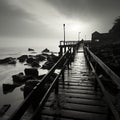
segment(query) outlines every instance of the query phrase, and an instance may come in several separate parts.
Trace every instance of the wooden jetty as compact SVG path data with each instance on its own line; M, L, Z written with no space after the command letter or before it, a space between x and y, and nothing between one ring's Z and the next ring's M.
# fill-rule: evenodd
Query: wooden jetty
M60 58L55 65L51 68L46 76L44 76L40 83L39 83L34 87L32 91L15 112L15 113L12 114L8 120L120 120L119 111L116 106L118 105L117 102L117 95L119 95L120 82L120 78L109 68L96 56L86 47L82 41L66 41L64 44L63 41L60 41L60 54L59 52ZM49 77L54 73L57 68L61 63L62 61L62 65L59 73L53 81L49 86L45 93L44 95L43 93L43 86L48 85ZM116 90L118 94L113 95L110 94L108 89L104 84L104 78L108 80L109 79L111 83L116 87L115 91ZM39 103L34 112L30 113L28 111L30 105L32 101L38 98L40 98ZM37 98L34 96L39 95Z

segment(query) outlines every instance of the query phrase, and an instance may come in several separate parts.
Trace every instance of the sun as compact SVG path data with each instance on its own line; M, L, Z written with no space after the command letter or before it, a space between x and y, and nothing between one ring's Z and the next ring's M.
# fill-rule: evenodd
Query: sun
M79 31L80 29L80 25L78 24L74 24L70 26L71 31Z
M77 32L82 31L84 30L86 25L84 23L78 22L72 22L74 23L70 23L69 26L69 30L73 32Z

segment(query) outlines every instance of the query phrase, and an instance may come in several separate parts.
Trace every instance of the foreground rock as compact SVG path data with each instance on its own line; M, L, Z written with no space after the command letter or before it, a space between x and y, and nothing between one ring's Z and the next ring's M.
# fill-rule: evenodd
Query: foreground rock
M37 83L39 83L39 81L37 80L27 80L29 81L25 82L24 91L24 98L26 98L26 97L32 90Z
M34 96L31 101L31 104L34 110L38 107L40 99L42 98L45 93L47 89L44 85L41 90L39 90L41 91L34 95ZM30 93L36 85L36 84L40 82L41 81L35 80L30 80L26 82L24 88L23 95L24 93L24 98L26 98ZM39 97L38 98L38 96L39 96Z
M26 68L24 71L25 75L28 76L34 77L38 77L38 70L35 68Z
M14 75L12 75L13 81L15 83L21 84L34 77L24 75L21 71L21 73Z
M3 93L6 94L13 91L13 90L20 85L17 84L3 84Z
M53 81L55 78L57 74L54 73L48 80L50 81L46 81L48 82L43 86L42 87L41 91L40 89L38 93L34 95L34 98L33 98L31 103L33 107L33 109L36 109L38 107L40 99L44 96L50 85ZM36 80L30 80L26 82L24 88L24 98L26 98L33 89L39 82L40 84L40 81Z
M31 63L31 66L34 67L40 67L39 63L35 61Z
M39 54L34 57L36 57L36 61L40 61L38 62L43 61L47 58L43 55Z
M59 57L52 54L53 55L48 55L47 58L47 62L45 62L45 63L42 67L42 69L49 69L47 70L51 69L54 64L58 61Z
M16 58L8 57L4 59L0 59L0 64L16 64Z
M25 82L24 91L25 97L30 93L35 86L36 84L42 82L39 80L29 80ZM56 77L58 75L55 73L54 72L52 76L50 76L50 77L45 85L44 87L43 85L43 89L49 88L48 87L53 81ZM38 76L42 78L41 79L46 75L40 75L42 76Z

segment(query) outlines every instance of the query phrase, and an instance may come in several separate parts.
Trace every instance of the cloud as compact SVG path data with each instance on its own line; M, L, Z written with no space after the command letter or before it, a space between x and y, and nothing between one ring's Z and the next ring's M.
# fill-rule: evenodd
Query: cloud
M45 0L59 11L59 12L67 17L72 18L70 17L76 18L74 17L78 18L85 20L95 19L105 17L106 18L112 15L115 16L112 14L119 15L120 7L119 8L120 4L120 1L118 0Z
M36 17L32 12L28 12L27 9L24 9L17 4L19 3L16 3L15 5L14 0L8 1L10 0L0 0L0 37L22 37L20 38L25 37L36 37L34 38L42 37L40 38L46 37L46 38L51 36L54 35L50 33L50 29L48 25L39 20L39 22ZM24 2L21 3L24 4Z

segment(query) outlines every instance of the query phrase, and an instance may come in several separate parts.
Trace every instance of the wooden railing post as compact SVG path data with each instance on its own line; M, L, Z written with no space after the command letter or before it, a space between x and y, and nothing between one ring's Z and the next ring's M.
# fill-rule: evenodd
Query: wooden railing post
M59 81L57 79L55 87L55 94L57 95L59 91Z
M60 47L60 51L59 56L61 57L63 54L63 50L61 46Z
M98 83L96 79L95 78L94 85L94 89L97 93ZM96 62L95 65L95 72L96 72L98 68L97 69L98 66Z
M62 76L63 87L64 89L64 71L63 69Z

